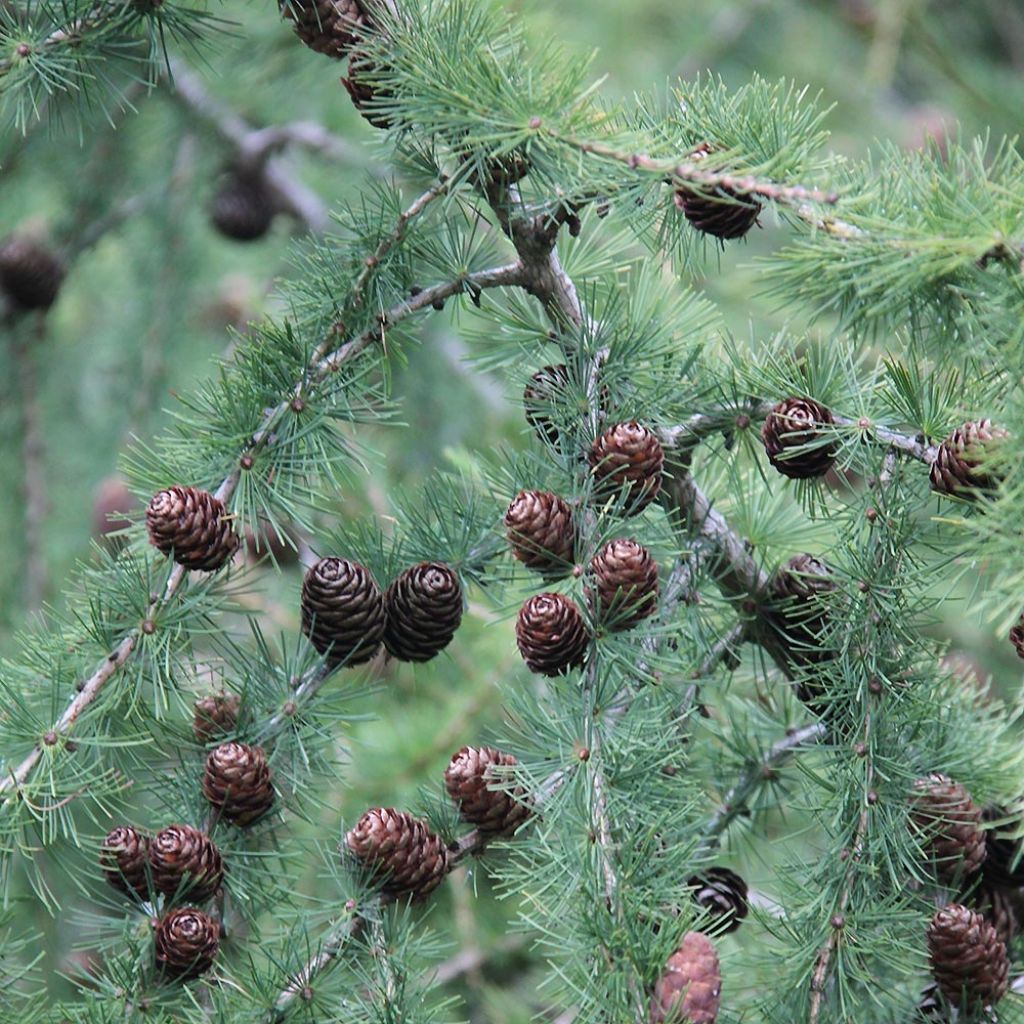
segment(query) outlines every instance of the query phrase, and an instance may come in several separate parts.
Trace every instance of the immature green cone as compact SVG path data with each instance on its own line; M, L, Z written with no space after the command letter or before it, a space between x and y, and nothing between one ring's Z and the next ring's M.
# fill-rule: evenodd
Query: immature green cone
M557 676L583 664L590 638L586 624L576 604L570 599L558 593L546 592L529 598L521 608L516 622L516 640L520 652L530 671L552 677Z
M190 570L215 571L231 560L240 543L226 510L220 499L203 490L189 486L175 485L154 495L147 508L146 519L150 543L163 553Z
M482 832L499 836L511 836L531 815L527 792L517 786L512 792L491 788L498 777L494 774L493 766L515 766L519 762L513 756L493 748L464 746L454 754L445 773L445 786L450 797L458 808L462 818Z
M660 441L649 429L635 421L614 425L593 442L588 457L595 483L595 495L601 500L614 495L624 486L628 485L626 514L638 514L657 496L661 485L661 476L664 465L664 453Z
M927 854L934 863L939 878L946 881L970 876L980 869L986 856L985 831L980 827L982 812L962 785L939 773L933 773L927 777L916 780L913 785L911 822L922 834Z
M46 245L25 235L14 235L0 242L0 292L18 311L47 310L52 306L58 295L66 273L63 261Z
M271 771L262 747L233 742L227 742L213 749L207 757L202 785L204 796L227 820L240 827L247 826L261 817L273 806L275 795Z
M986 461L1009 436L1008 431L986 419L964 423L942 442L930 470L931 487L936 492L970 499L995 490L1001 480L998 471L986 465Z
M360 564L341 558L330 557L322 559L309 569L303 581L301 604L301 628L319 653L327 656L332 665L345 664L351 666L366 662L374 656L384 635L385 619L383 596L371 573Z
M521 491L510 504L504 519L509 543L515 557L528 568L540 572L545 578L554 579L568 575L573 569L575 548L575 528L571 509L566 501L553 493L541 491Z
M433 658L450 643L461 621L462 613L462 590L458 577L450 567L442 563L424 562L405 570L388 588L384 597L386 616L384 644L392 656L404 661L424 662Z
M564 403L569 393L570 379L568 367L564 363L545 366L533 374L524 389L523 400L525 418L541 440L557 447L560 443L560 434L552 418L554 409Z
M352 101L353 105L370 124L379 128L389 128L393 122L391 116L380 109L379 102L393 98L386 88L374 83L373 78L380 74L381 68L364 50L353 50L349 57L348 78L340 79Z
M679 181L674 187L674 200L677 207L696 230L723 240L735 239L746 235L756 223L761 209L760 203L752 197L740 194L727 186L704 187L702 191ZM711 144L703 143L690 154L694 162L705 159L712 150Z
M262 173L233 170L224 175L211 200L208 211L211 223L222 235L235 241L245 242L260 239L267 233L278 210L277 198Z
M216 738L233 732L237 725L240 703L239 695L222 692L207 695L195 701L192 727L195 738L201 744L205 744Z
M293 19L295 31L304 44L317 52L340 60L357 41L360 34L370 26L370 20L365 6L357 0L282 0L282 17Z
M943 996L955 1007L965 1005L973 1009L994 1004L1006 994L1008 987L1009 961L1005 944L999 939L994 928L979 914L960 904L951 904L935 913L927 929L927 941L932 974Z
M193 907L183 907L169 912L158 923L155 936L155 957L158 970L168 978L184 981L199 977L211 967L219 951L220 924L202 911Z
M831 411L811 398L788 398L774 407L769 413L762 428L761 437L771 465L783 475L796 480L823 476L835 463L835 443L828 440L828 429L834 422ZM808 445L814 445L802 451L795 450Z
M715 931L723 934L736 930L748 913L747 885L741 876L727 868L714 866L689 879L688 884L693 890L693 899L711 915Z
M404 812L389 808L373 808L365 812L344 839L349 850L371 873L373 879L379 883L382 893L393 898L423 898L439 885L447 873L447 851L443 840L432 832L425 823Z
M100 852L100 863L107 881L116 889L126 894L136 893L144 898L148 893L148 881L147 870L149 838L132 826L122 825L109 832L103 841Z
M188 825L176 824L167 827L158 832L149 845L150 872L154 888L169 898L180 892L194 902L203 902L213 896L220 886L223 876L223 864L219 850L206 834Z
M635 541L628 539L617 539L611 541L595 554L590 564L590 577L593 582L599 619L611 630L624 630L630 628L656 611L659 590L658 567L648 550Z
M718 955L712 942L704 935L691 930L685 934L678 949L668 960L665 971L656 983L650 1009L650 1024L715 1024L720 1003L721 977Z

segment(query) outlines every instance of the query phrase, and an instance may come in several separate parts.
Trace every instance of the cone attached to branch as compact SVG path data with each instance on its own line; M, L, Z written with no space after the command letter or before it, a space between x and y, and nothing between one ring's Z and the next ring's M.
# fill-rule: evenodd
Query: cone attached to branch
M219 949L220 929L219 923L202 911L193 907L183 907L169 912L158 923L155 936L155 955L157 967L166 977L183 981L196 978L209 970L216 958Z
M1012 941L1020 929L1020 895L1019 890L1006 888L982 879L965 901L984 917L987 922L993 926L999 939L1009 948Z
M249 825L265 814L273 805L275 797L271 771L262 747L233 742L227 742L213 749L207 758L202 786L204 795L211 805L219 810L220 814L229 821L241 827Z
M546 592L529 598L521 608L516 622L516 640L520 652L530 671L552 677L566 673L573 668L582 666L590 638L588 629L579 609L572 600L558 593Z
M930 470L931 486L937 493L971 499L985 493L993 493L1000 481L999 471L987 463L1009 436L1008 431L986 419L964 423L942 442Z
M630 628L656 611L659 590L658 567L648 550L635 541L628 539L616 539L605 545L593 558L590 565L590 575L593 582L599 619L611 630L624 630Z
M245 171L235 169L227 172L222 178L210 202L208 213L211 222L219 233L235 241L246 242L260 239L267 233L279 208L277 198L261 170Z
M368 570L359 564L337 556L322 559L309 569L303 581L301 604L301 628L319 653L327 656L330 664L358 665L372 659L384 635L385 617L383 597L376 582Z
M687 883L693 890L693 899L710 914L716 931L727 933L736 930L748 913L747 885L742 877L729 869L716 866L690 878Z
M826 563L807 553L802 553L791 558L773 574L770 585L771 615L781 628L788 642L786 652L791 661L798 665L814 664L833 657L835 653L823 646L830 619L827 597L838 589L832 568Z
M386 623L383 640L389 653L400 660L423 663L433 658L450 643L461 621L462 613L462 589L457 575L447 564L435 562L424 562L405 570L388 588L384 597Z
M206 834L186 824L175 824L160 830L149 844L149 860L151 876L154 888L167 897L173 897L180 892L195 902L203 902L213 896L222 883L223 865L219 850Z
M49 309L57 298L66 273L63 261L45 244L27 235L14 235L0 243L0 290L12 306L21 311Z
M205 744L216 738L233 732L237 726L240 704L240 698L235 694L220 692L207 695L195 701L192 727L195 738L201 744Z
M797 479L803 479L823 476L834 465L836 453L834 441L829 439L828 429L834 422L831 411L810 398L789 398L777 405L769 412L761 431L762 440L771 465L786 477Z
M696 230L723 240L733 239L745 236L756 223L761 207L755 198L742 195L728 186L705 187L701 190L679 181L674 188L674 200L677 207ZM702 143L689 155L693 162L704 160L713 149L709 143Z
M669 958L665 971L656 983L650 1010L650 1024L715 1024L720 1004L721 976L718 955L712 942L703 934L692 931L685 934L677 951Z
M519 762L513 756L493 748L464 746L454 754L445 773L445 785L448 793L464 820L473 825L480 831L497 836L511 836L531 815L527 792L519 786L511 791L492 788L502 777L495 775L494 766L515 766Z
M220 499L203 490L194 487L175 485L154 495L147 508L146 519L150 542L161 552L189 570L215 571L231 560L241 541L234 530L232 521Z
M593 442L589 454L589 461L595 481L595 494L600 501L617 494L621 488L628 485L627 514L638 514L656 497L660 489L664 460L664 452L660 441L649 429L635 421L614 425Z
M521 491L511 503L506 513L504 521L513 553L526 567L539 572L547 579L555 579L569 574L572 570L575 557L575 528L571 509L566 501L553 493L541 491Z
M545 366L533 374L524 389L523 399L525 418L541 440L556 446L560 443L560 434L553 420L553 411L564 402L569 390L570 380L568 368L564 363Z
M350 54L348 68L348 77L340 79L352 101L353 105L368 122L375 127L385 129L391 127L393 122L390 114L380 109L379 102L393 98L391 93L379 84L375 84L373 80L381 71L380 65L363 50L355 50Z
M345 838L347 848L369 871L385 895L395 898L426 896L438 886L447 872L447 851L443 840L431 831L426 824L407 813L388 808L373 808L365 812Z
M371 25L366 6L358 0L284 0L281 6L283 17L293 19L295 31L304 44L315 51L336 59L342 59L359 38Z
M100 863L107 881L116 889L125 894L135 894L144 897L148 894L148 876L147 871L149 838L132 826L122 825L109 832L103 841L100 852Z
M1006 994L1008 987L1009 961L1005 944L998 937L994 927L979 914L960 904L950 904L937 912L928 926L927 939L932 974L945 999L955 1007L965 1006L973 1009L994 1004Z
M1003 824L1000 828L989 828L984 831L986 854L982 867L986 882L1008 889L1024 888L1024 856L1021 849L1023 841L1019 838L1011 838L1000 834L1001 829L1020 830L1020 821L1016 820L1010 825ZM1009 816L1002 808L993 806L984 808L982 812L982 820L987 823L1004 820Z
M980 827L982 812L962 785L939 773L933 773L927 777L916 780L913 785L911 823L923 834L924 846L941 880L950 881L957 877L966 878L979 870L986 856L985 832Z

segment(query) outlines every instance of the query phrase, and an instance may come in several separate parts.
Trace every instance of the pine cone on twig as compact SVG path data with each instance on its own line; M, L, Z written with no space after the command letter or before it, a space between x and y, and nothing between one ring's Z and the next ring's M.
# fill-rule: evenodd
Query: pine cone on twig
M971 876L980 869L986 855L986 834L980 827L982 812L962 785L939 773L916 780L913 785L911 823L923 836L925 849L932 860L940 878L946 881Z
M499 836L511 836L531 815L527 792L519 786L510 792L492 787L501 777L495 775L494 766L514 766L519 763L513 756L493 748L464 746L454 754L445 773L445 783L448 794L459 809L461 816L480 831Z
M216 738L233 732L237 726L240 704L240 699L237 694L221 692L206 695L194 702L193 733L198 743L205 744Z
M614 425L593 442L589 454L589 461L595 482L594 494L600 501L615 496L624 486L628 486L625 512L631 515L640 513L659 493L664 462L664 452L660 441L649 429L634 421Z
M656 983L650 1009L650 1024L715 1024L720 1002L721 976L718 956L714 946L708 938L699 932L692 931L685 934L677 951L669 958L665 972Z
M219 949L220 927L216 921L202 911L193 907L183 907L169 912L158 923L155 936L155 956L158 969L169 978L185 981L198 977L211 968Z
M1009 961L1005 944L998 937L994 928L979 914L960 904L950 904L937 912L928 926L927 938L932 974L943 996L955 1007L965 1006L973 1010L981 1006L989 1006L999 1001L1008 991Z
M424 662L433 658L451 642L462 618L462 589L457 575L448 565L437 562L425 562L405 570L388 588L384 597L386 623L383 640L388 652L398 659L413 662Z
M188 825L176 824L160 830L149 844L149 863L153 887L168 898L183 894L195 902L203 902L213 896L222 883L223 865L219 849L206 834Z
M711 915L716 930L724 934L736 930L748 913L747 886L742 877L729 869L715 866L707 869L689 879L688 884L693 890L693 899Z
M590 566L590 577L593 582L599 620L612 631L629 629L656 611L659 591L658 566L647 549L632 539L617 539L609 542L593 557Z
M550 492L538 491L521 491L510 504L504 519L509 542L515 557L527 567L539 572L547 579L556 579L569 574L573 568L575 553L575 530L571 507L562 498Z
M811 398L789 398L775 406L769 413L762 428L761 436L771 465L783 475L796 480L823 476L835 464L836 450L834 440L829 439L828 429L834 422L831 411Z
M516 622L516 637L519 650L530 671L549 676L557 676L583 664L590 638L586 624L576 604L570 599L558 593L546 592L529 598L521 608Z
M148 895L148 875L147 871L149 838L132 826L122 825L109 832L102 843L100 854L100 863L107 881L116 889L127 895L134 893L144 898Z
M301 607L301 628L319 653L327 656L329 664L354 666L370 660L375 654L384 635L385 617L383 595L369 571L360 564L336 557L322 559L309 569L303 581Z
M942 442L930 470L931 488L941 494L970 499L993 492L998 488L1001 473L987 463L1009 437L1008 431L986 419L964 423Z
M723 240L733 239L745 236L756 223L761 209L760 203L751 196L741 195L733 189L725 186L698 189L680 180L674 187L674 200L677 207L696 230ZM704 160L715 149L710 143L702 143L690 155L692 161Z
M160 551L189 570L215 571L231 560L241 541L234 531L232 520L220 499L203 490L194 487L175 485L154 495L147 508L146 519L150 542Z
M227 742L213 749L207 758L202 786L204 795L211 805L219 810L221 815L233 824L243 827L251 824L271 809L275 799L271 770L262 747L233 742Z
M336 59L342 59L360 37L371 25L366 5L357 0L284 0L281 6L283 17L293 19L295 31L304 44L315 51Z

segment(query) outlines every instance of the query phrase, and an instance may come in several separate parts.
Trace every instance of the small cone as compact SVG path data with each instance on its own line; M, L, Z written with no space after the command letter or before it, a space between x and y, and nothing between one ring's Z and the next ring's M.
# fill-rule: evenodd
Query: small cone
M454 754L445 773L445 786L450 797L458 808L462 818L480 831L498 836L511 836L531 815L526 792L519 786L510 792L491 787L502 777L494 775L494 766L514 766L519 763L513 756L490 747L479 748L464 746Z
M761 207L755 198L742 195L730 188L723 186L700 191L679 181L674 187L674 200L677 207L696 230L723 240L733 239L745 236L756 223ZM704 160L714 147L704 142L691 153L691 159L695 161Z
M669 958L665 972L656 983L650 1010L650 1024L715 1024L720 1002L721 976L718 956L714 946L708 938L699 932L692 931L685 934L678 950Z
M450 643L461 621L462 613L462 589L458 577L450 567L442 563L425 562L405 570L388 588L384 597L386 616L384 643L389 653L400 660L423 663L433 658Z
M823 645L830 621L827 596L838 589L832 568L826 563L806 553L796 555L775 571L770 582L771 617L788 639L786 653L795 665L815 664L833 657L835 653Z
M371 27L367 10L359 0L284 0L281 6L282 16L293 20L295 32L306 46L329 57L341 60L357 41L361 33Z
M385 895L394 898L424 898L439 885L447 872L447 851L443 841L428 828L426 824L407 813L388 808L372 808L365 813L347 834L345 841L348 849L371 873Z
M574 602L561 594L546 592L532 597L524 603L517 618L516 629L517 646L530 671L552 677L566 673L573 668L582 666L590 638L583 616Z
M712 867L688 880L688 885L693 887L693 899L711 915L715 931L723 934L736 930L748 913L747 885L740 875L724 867Z
M931 488L938 493L969 499L995 491L1000 481L999 471L985 464L1009 437L1008 431L986 419L964 423L942 442L930 470Z
M553 418L554 410L563 405L569 393L570 379L568 367L564 364L555 364L546 366L533 374L524 389L523 400L525 418L540 439L556 447L560 445L560 435Z
M223 876L223 864L219 850L206 834L188 825L176 824L167 827L158 832L149 844L149 863L153 887L169 899L180 892L195 902L203 902L213 896L220 886Z
M590 574L593 581L599 619L611 630L624 630L630 628L656 611L659 591L658 567L648 550L635 541L627 539L617 539L606 544L593 558L590 565Z
M218 923L202 911L192 907L183 907L169 912L158 923L155 936L155 957L158 970L168 978L184 981L198 977L211 968L219 949L220 927Z
M834 423L831 411L810 398L789 398L775 406L767 416L761 432L762 440L771 465L783 475L796 480L824 476L835 463L835 444L829 437L827 429Z
M1014 831L1020 829L1020 821L984 830L986 855L982 865L982 870L987 883L1007 889L1016 889L1024 887L1024 856L1021 852L1022 839L1018 838L1010 838L1000 834L1003 829ZM1006 819L1008 815L1001 807L986 807L982 812L982 821L993 822Z
M326 655L331 665L344 663L351 666L366 662L374 656L384 635L385 617L383 597L377 584L368 570L361 565L342 558L330 557L319 560L306 574L302 588L301 627L319 654Z
M52 306L58 296L66 271L63 261L46 245L26 235L14 235L0 243L0 291L18 311L47 310Z
M204 795L212 806L218 809L222 816L240 828L249 825L265 814L273 805L275 798L271 772L262 748L229 741L213 749L207 758L202 786Z
M962 785L941 774L935 773L925 778L916 780L913 785L911 823L923 836L925 850L933 862L939 878L945 881L971 876L980 869L986 855L986 834L980 827L982 812Z
M571 508L563 499L553 493L541 491L521 491L509 506L504 519L509 542L515 557L527 567L541 573L549 580L569 575L574 566L575 530Z
M277 198L267 182L262 172L243 172L235 170L227 173L222 179L210 202L209 213L210 221L219 233L234 241L245 242L257 240L266 235L278 210Z
M215 571L231 560L240 543L223 503L216 497L198 488L175 485L154 495L147 508L146 519L150 542L160 551L189 570Z
M927 929L927 940L932 974L943 996L955 1007L965 1006L974 1009L996 1003L1006 994L1008 987L1009 961L1005 944L997 937L995 929L979 914L960 904L950 904L935 914Z
M628 485L625 511L631 515L640 513L658 494L661 484L661 476L664 465L664 452L658 439L649 429L634 421L613 426L593 442L589 454L589 461L595 481L594 492L599 501L616 495L622 487Z
M205 744L218 737L229 734L234 731L237 725L240 703L239 695L220 692L202 697L194 703L193 733L198 743Z
M149 838L131 826L122 825L109 832L102 843L100 854L100 863L107 881L116 889L127 895L134 893L144 898L148 895L148 880L147 869Z
M340 79L352 101L353 105L368 122L375 127L385 129L391 127L393 121L390 114L380 109L380 101L392 100L392 95L382 86L373 82L374 77L380 74L381 67L364 50L354 50L349 56L348 77Z
M1013 940L1020 930L1019 910L1020 904L1020 895L1018 890L1011 890L982 880L971 892L964 902L983 916L988 923L992 925L998 937L1009 949Z

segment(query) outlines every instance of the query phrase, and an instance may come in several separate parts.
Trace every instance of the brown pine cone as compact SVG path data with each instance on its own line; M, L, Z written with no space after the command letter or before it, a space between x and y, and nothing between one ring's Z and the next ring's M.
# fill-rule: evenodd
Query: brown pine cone
M227 820L240 827L247 826L269 811L275 799L271 770L262 747L233 742L227 742L213 749L207 758L202 786L205 797Z
M135 893L144 898L148 895L148 881L147 870L149 838L131 826L122 825L109 832L103 841L100 852L100 863L107 881L116 889L128 895Z
M560 434L552 418L553 410L563 403L569 391L570 379L568 368L565 364L546 365L533 374L524 389L523 400L525 418L541 440L555 446L560 445Z
M933 862L941 880L950 881L958 877L966 878L980 869L986 855L986 834L980 827L982 812L962 785L939 773L933 773L927 777L915 780L913 787L911 823L923 835L925 851Z
M747 886L743 878L729 869L717 866L709 868L688 880L688 885L693 888L693 899L710 914L715 931L723 934L736 930L748 913Z
M220 499L203 490L194 487L175 485L154 495L147 508L146 519L150 542L160 551L189 570L215 571L231 560L241 541L233 530L233 523Z
M685 934L678 949L668 960L665 972L656 983L650 1010L650 1024L715 1024L720 1003L721 975L718 956L713 944L706 936L691 930Z
M504 518L508 539L514 555L528 568L538 571L548 579L556 579L567 575L572 571L575 558L575 528L571 509L567 502L553 493L541 491L521 491L511 503Z
M942 442L930 470L931 488L938 493L970 499L995 490L1000 482L1000 473L985 463L1009 436L1008 431L986 419L964 423Z
M219 233L232 240L242 242L258 240L267 233L278 210L277 198L262 172L245 172L232 169L223 176L210 202L208 211L211 223Z
M531 816L528 794L520 786L511 791L491 788L491 780L502 781L494 773L493 766L515 766L519 762L513 756L493 748L464 746L454 754L445 772L445 786L450 797L458 808L463 819L476 827L479 831L495 835L510 836Z
M24 235L14 235L0 243L0 291L18 311L48 310L57 298L66 273L64 262L46 244Z
M566 673L573 668L582 666L590 638L586 624L576 604L570 599L558 593L546 592L532 597L525 602L518 615L516 626L517 646L530 671L552 677Z
M393 121L390 114L380 109L379 102L393 99L392 93L379 84L374 84L373 78L381 73L380 65L363 50L353 50L349 57L348 72L349 77L340 79L355 107L370 124L376 127L385 129L391 127Z
M384 635L385 617L383 595L369 571L360 564L336 557L322 559L309 569L303 581L301 605L301 628L319 653L327 656L331 665L345 664L351 666L364 663L373 657Z
M166 977L184 981L199 977L211 967L219 950L220 924L202 911L193 907L183 907L169 912L158 923L155 936L155 955L157 967Z
M235 694L221 692L206 695L194 702L193 733L198 743L205 744L213 739L233 732L237 726L240 704L240 698Z
M999 939L1009 948L1013 939L1021 929L1019 917L1020 899L1019 891L1007 889L982 879L964 901L984 917L987 922L993 926Z
M771 465L783 475L796 480L823 476L834 465L836 454L835 442L828 440L828 429L834 422L831 411L810 398L788 398L774 407L769 413L762 428L761 437Z
M426 896L440 884L447 872L447 851L443 840L432 832L425 823L404 812L389 808L370 808L346 835L346 846L367 869L387 897L400 898L411 896L418 899Z
M372 27L366 6L358 0L285 0L282 4L282 16L294 20L294 30L303 43L315 51L336 59L342 59L364 31Z
M203 902L213 896L220 886L223 876L223 865L219 850L206 834L188 825L176 824L167 827L158 832L149 844L149 863L153 887L168 898L173 897L180 892L194 902Z
M1008 829L1015 832L1020 826L1019 820L996 828L986 829L984 833L986 853L982 866L982 870L986 883L1009 889L1016 889L1024 886L1024 856L1021 852L1022 839L1010 838L1000 834L1001 830ZM1006 819L1008 815L1001 807L990 806L982 810L982 821L988 823Z
M1005 944L999 939L994 928L979 914L960 904L951 904L936 912L928 927L927 938L932 974L944 997L955 1006L965 1005L972 1008L994 1004L1008 991L1009 961Z
M627 630L656 611L659 591L658 566L646 548L631 539L617 539L611 541L595 554L590 564L590 575L595 584L598 618L611 630Z
M664 453L660 441L650 430L634 421L613 426L593 442L589 454L589 461L595 480L595 496L602 500L615 496L624 485L629 485L626 514L638 514L657 496L661 485L661 475L664 465Z
M433 658L450 643L461 621L462 613L462 589L458 577L445 563L425 562L409 568L390 584L384 596L386 619L384 643L389 653L400 660L423 663Z
M1022 615L1016 624L1009 631L1008 638L1015 649L1018 657L1024 659L1024 615Z
M786 654L795 665L803 666L816 664L834 657L834 652L823 646L828 630L830 618L827 596L837 590L832 567L806 552L795 556L776 569L771 579L769 591L770 601L769 615L786 637Z
M724 240L744 237L756 223L761 209L760 203L754 197L739 194L731 188L720 186L700 191L682 182L677 182L674 187L674 203L696 230ZM702 143L690 155L695 162L706 158L713 148L709 143Z

